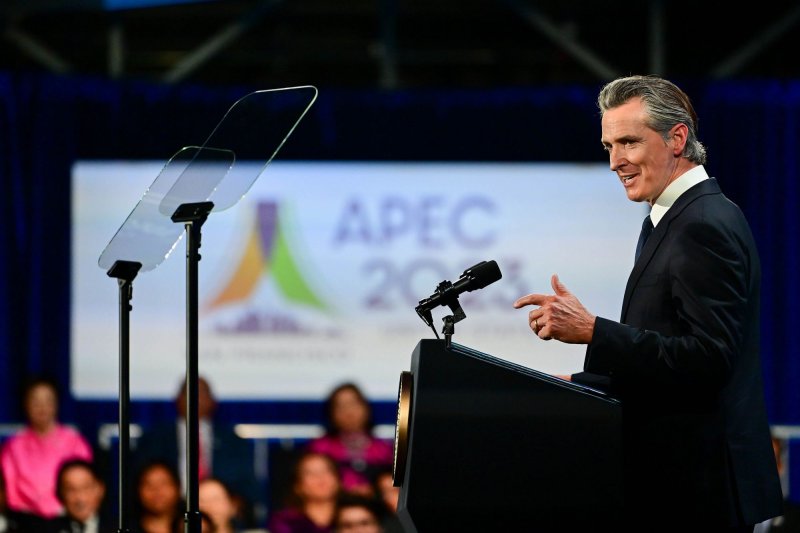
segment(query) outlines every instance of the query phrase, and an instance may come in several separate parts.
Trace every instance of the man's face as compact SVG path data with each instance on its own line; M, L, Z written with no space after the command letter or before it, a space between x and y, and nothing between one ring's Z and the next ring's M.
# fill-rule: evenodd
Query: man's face
M104 486L84 467L73 467L66 471L62 478L61 492L65 509L69 516L83 523L93 516L99 509L104 493Z
M646 201L652 205L668 185L678 177L676 172L680 158L675 154L672 141L665 141L660 134L647 126L645 110L639 98L635 98L615 108L607 109L602 118L602 142L610 157L610 167L619 177L629 199L637 202Z

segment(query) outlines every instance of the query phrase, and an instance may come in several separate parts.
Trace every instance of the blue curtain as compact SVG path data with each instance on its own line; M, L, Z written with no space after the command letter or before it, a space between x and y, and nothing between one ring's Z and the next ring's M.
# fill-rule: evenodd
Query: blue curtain
M723 190L742 208L750 223L757 242L762 263L762 284L761 351L769 415L772 423L799 424L800 418L800 350L794 337L794 329L800 321L800 217L798 213L798 181L800 142L800 82L762 82L745 83L720 83L708 86L702 101L700 132L710 147L709 153L710 171L719 177Z
M0 175L2 179L0 222L0 365L0 422L21 421L18 399L20 381L31 373L45 372L55 376L66 393L69 384L70 170L74 160L92 158L144 158L165 160L181 146L201 143L234 100L259 87L164 86L140 82L0 73ZM605 161L594 98L600 85L479 90L418 90L398 91L321 89L318 102L279 154L280 159L379 160ZM742 207L752 226L763 262L762 355L769 417L772 424L800 424L800 352L791 334L800 321L798 277L798 130L800 126L800 82L708 82L677 79L693 97L700 117L700 137L709 147L709 172L718 178L725 193ZM272 402L268 404L224 403L220 415L243 421L318 422L323 417L318 403ZM109 402L75 402L65 393L62 405L62 419L81 422L91 434L93 423L116 421L116 405ZM133 419L145 423L172 413L168 402L137 403L132 410ZM376 405L376 420L393 424L394 405Z

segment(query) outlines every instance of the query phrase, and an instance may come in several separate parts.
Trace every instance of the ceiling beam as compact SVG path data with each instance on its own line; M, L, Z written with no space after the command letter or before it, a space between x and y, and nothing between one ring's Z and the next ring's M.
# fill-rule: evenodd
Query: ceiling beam
M20 50L52 72L59 74L63 74L72 71L71 65L48 47L32 36L14 27L9 27L4 33L4 37L10 42L17 46Z
M380 0L380 21L382 44L379 51L380 67L380 86L385 89L395 89L398 84L397 51L396 26L397 24L397 6L396 0Z
M115 20L108 29L108 73L111 78L116 79L122 76L124 72L125 46L124 35L124 30L121 22Z
M576 39L570 36L543 14L523 0L502 0L513 10L546 37L562 48L601 80L610 80L618 76L617 71L606 63Z
M717 79L730 77L738 73L744 66L795 25L800 19L800 4L791 9L757 36L711 70L710 76Z
M649 73L658 76L663 76L665 72L665 19L664 4L663 0L650 0L649 5L648 14L650 31L649 34Z
M240 17L234 22L226 26L204 43L188 54L163 76L163 81L170 83L176 83L181 81L194 71L237 39L246 32L266 15L266 13L282 2L280 0L262 0L257 6Z

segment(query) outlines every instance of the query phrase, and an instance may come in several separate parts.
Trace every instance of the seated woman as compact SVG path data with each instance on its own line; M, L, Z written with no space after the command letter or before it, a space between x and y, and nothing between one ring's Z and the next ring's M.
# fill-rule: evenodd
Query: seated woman
M136 485L136 502L134 531L141 533L179 533L183 531L185 511L180 492L180 481L178 475L171 466L161 461L152 461L144 466L139 473Z
M239 530L235 524L235 519L237 515L237 506L227 486L217 478L209 477L199 482L198 490L199 506L200 512L207 516L210 526L215 533L233 533ZM203 529L203 533L206 533L207 529Z
M28 424L8 441L0 454L0 462L6 482L7 505L10 510L49 520L63 513L63 507L56 495L56 479L61 464L71 459L93 460L93 452L86 439L75 430L58 422L58 390L54 381L41 377L30 380L23 389L23 405Z
M373 496L373 483L375 476L379 471L391 468L393 461L393 447L390 441L377 438L372 434L373 426L371 406L359 387L352 383L344 383L335 388L329 395L325 403L326 427L326 434L309 442L308 450L328 455L336 461L341 475L343 490Z
M284 508L273 513L269 521L268 528L269 533L332 533L337 500L340 492L340 482L336 465L331 458L326 455L313 452L303 452L293 467L290 486L290 494Z

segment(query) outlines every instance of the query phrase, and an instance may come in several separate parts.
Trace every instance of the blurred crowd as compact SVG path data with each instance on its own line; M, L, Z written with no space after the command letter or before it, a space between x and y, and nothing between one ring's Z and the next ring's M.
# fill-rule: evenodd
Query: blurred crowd
M403 531L397 514L399 489L392 484L393 447L391 441L375 437L370 403L356 383L343 383L331 391L324 404L325 433L302 443L284 457L286 476L276 475L271 494L267 494L254 478L254 445L234 432L233 427L214 421L216 402L209 382L201 377L198 382L199 454L199 504L203 533L399 533ZM58 389L53 381L36 377L24 387L22 402L27 424L2 444L0 459L0 533L106 533L119 531L119 520L106 493L112 473L100 469L96 450L75 427L63 424L58 417ZM131 524L124 524L133 533L183 533L185 526L185 424L186 388L184 382L175 396L176 418L148 427L138 440L128 470L135 472L132 489ZM785 515L755 526L756 533L800 532L800 507L786 499ZM779 439L773 439L780 472L785 470L784 452ZM269 511L263 517L253 511L259 503Z
M267 532L272 533L394 533L402 531L397 515L399 489L392 485L393 442L374 436L371 403L355 383L343 383L331 391L324 404L325 434L302 442L283 458L286 475L274 481L267 495L254 474L255 449L252 443L234 433L233 426L215 421L216 402L210 383L201 376L198 382L199 451L199 504L203 533ZM27 424L1 444L0 457L0 533L103 533L119 531L118 507L106 497L115 473L102 469L97 450L75 427L61 422L58 416L59 391L54 381L35 377L23 388L22 403ZM132 472L131 524L123 524L134 533L176 533L184 531L186 477L185 472L185 441L186 385L182 383L175 397L176 418L148 426L133 445L128 472ZM253 510L260 506L267 510L266 516Z

